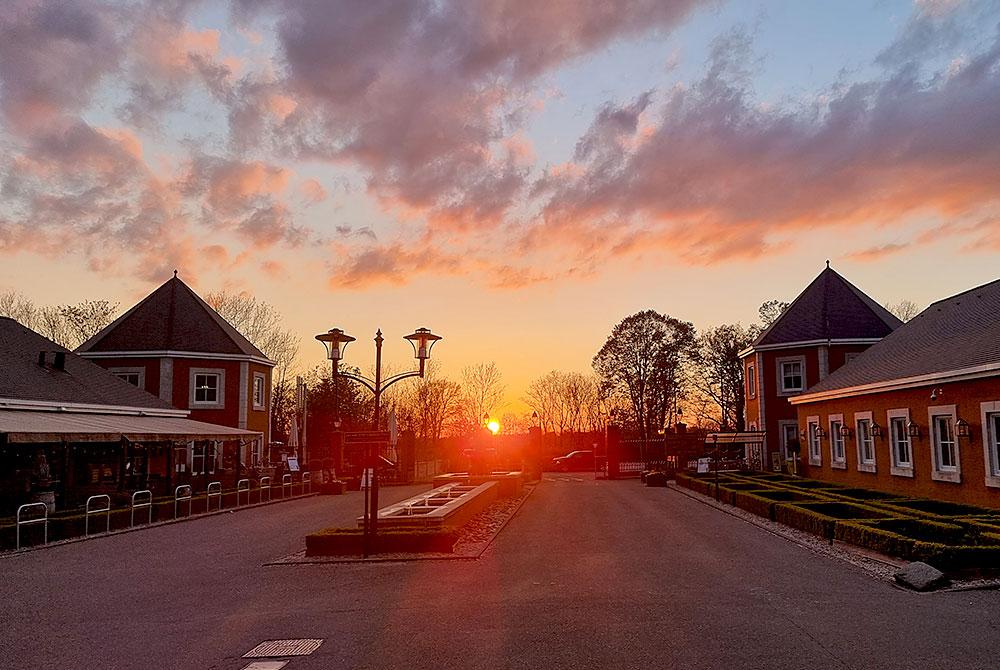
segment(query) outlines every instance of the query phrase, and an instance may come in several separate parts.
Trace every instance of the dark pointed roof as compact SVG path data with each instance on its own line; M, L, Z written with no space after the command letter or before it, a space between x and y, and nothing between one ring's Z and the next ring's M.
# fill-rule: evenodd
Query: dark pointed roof
M936 302L880 342L872 346L849 364L842 367L808 390L806 395L912 378L919 378L973 368L988 368L1000 365L1000 279Z
M754 343L752 347L757 347L826 340L877 339L885 337L901 325L901 321L831 268L827 266Z
M0 399L20 401L93 405L139 408L154 410L177 410L161 399L120 379L100 366L78 356L10 318L0 316ZM58 369L52 364L54 352L65 353L64 369ZM47 352L46 365L39 365L39 352Z
M182 281L176 275L76 350L79 354L123 352L181 352L223 354L266 359L265 355L234 328Z

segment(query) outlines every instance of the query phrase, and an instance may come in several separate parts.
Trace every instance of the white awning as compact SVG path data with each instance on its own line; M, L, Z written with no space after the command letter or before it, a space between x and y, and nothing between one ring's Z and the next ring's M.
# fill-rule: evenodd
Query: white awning
M115 442L125 438L134 442L189 441L194 440L248 440L261 437L261 433L175 417L59 412L0 410L0 433L8 443L91 442Z
M709 433L705 439L705 444L760 444L764 442L766 433L762 431L745 431L743 432L719 433Z

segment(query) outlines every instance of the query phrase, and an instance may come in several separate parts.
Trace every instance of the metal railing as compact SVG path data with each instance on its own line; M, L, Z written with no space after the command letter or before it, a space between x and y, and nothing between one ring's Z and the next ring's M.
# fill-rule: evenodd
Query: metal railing
M16 549L21 549L21 526L43 523L44 525L43 544L47 544L48 508L48 504L41 502L30 503L19 506L16 515ZM22 512L29 509L43 509L43 516L40 518L22 520Z
M306 492L311 493L311 472L303 472L301 479L301 485L302 493L305 494Z
M285 474L282 478L282 499L289 498L292 494L292 478L291 474ZM287 494L286 491L286 486L287 488Z
M89 521L92 515L101 514L106 514L106 528L104 532L110 532L110 526L111 499L109 495L102 494L91 496L87 499L85 507L85 537L89 537ZM97 504L102 504L102 506L91 508L92 503Z
M210 511L212 503L211 501L213 497L217 497L217 511L222 511L222 487L221 482L216 481L208 484L206 491L206 513Z
M148 511L147 525L152 523L152 502L153 498L151 490L141 490L133 493L131 501L131 506L130 527L134 527L135 523L135 512L137 508L146 508ZM145 497L145 502L139 502L141 497Z
M236 506L240 507L240 494L246 492L246 504L250 505L250 484L249 479L240 479L236 485Z
M263 498L265 490L267 491L267 499L269 503L271 500L271 477L267 476L259 478L259 502L263 502Z
M188 504L188 511L187 516L191 516L191 509L192 489L190 485L181 485L175 488L175 504L174 508L175 514L174 518L178 519L178 508L180 503L186 501Z

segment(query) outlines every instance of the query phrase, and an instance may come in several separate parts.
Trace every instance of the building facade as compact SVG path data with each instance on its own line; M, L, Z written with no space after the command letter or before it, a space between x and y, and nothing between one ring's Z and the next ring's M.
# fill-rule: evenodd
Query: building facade
M781 460L794 459L800 448L798 415L790 401L849 362L897 328L902 322L832 269L828 265L769 327L740 355L744 365L746 405L745 423L748 431L763 431L766 437L763 445L754 445L748 455L750 462L761 468L771 467L772 454L776 453Z
M803 471L806 476L916 497L926 497L1000 508L1000 280L935 303L847 366L792 400L797 410L800 435L803 440Z
M264 455L265 441L270 441L270 414L272 362L193 291L176 275L77 349L79 355L100 365L120 378L158 397L174 407L188 411L192 419L259 433L263 437L247 447L240 460L250 466L259 465ZM187 471L207 476L218 463L219 454L203 453L193 447L176 466L179 472Z

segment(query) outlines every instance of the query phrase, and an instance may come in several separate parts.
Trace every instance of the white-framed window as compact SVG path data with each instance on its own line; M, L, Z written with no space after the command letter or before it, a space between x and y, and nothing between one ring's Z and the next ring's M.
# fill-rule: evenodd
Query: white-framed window
M746 376L747 378L747 394L749 398L756 398L756 377L755 366L751 364L747 368Z
M807 429L808 451L809 464L815 466L821 466L822 462L820 428L820 420L818 416L807 417Z
M189 400L191 407L202 408L223 408L225 404L225 370L219 369L191 368L190 373L190 395Z
M203 441L201 442L195 442L192 453L192 474L198 475L215 474L219 454L218 443L214 441Z
M798 356L796 357L786 357L777 359L777 379L779 394L784 395L788 395L805 391L806 385L805 356Z
M890 446L890 469L892 475L900 476L913 477L913 462L912 445L908 427L910 419L909 409L896 409L887 411L887 429Z
M783 458L787 460L791 460L796 456L799 445L798 423L795 421L779 421L779 432Z
M145 368L141 367L118 367L114 368L109 368L110 372L120 379L139 388L145 388Z
M981 413L985 466L985 482L988 487L1000 487L1000 401L981 403Z
M876 472L876 456L875 441L872 431L872 412L855 413L855 428L858 462L857 469L861 472Z
M831 467L837 469L846 469L846 457L845 438L842 433L842 429L844 426L843 415L838 414L836 415L830 415L828 419L829 429L829 436L831 455Z
M251 443L250 460L250 466L256 468L263 465L263 441L261 438L257 438Z
M954 405L932 407L928 408L928 431L931 443L932 470L931 475L933 480L961 483L960 450L955 428L956 420L956 409Z
M194 443L188 443L184 445L175 445L173 453L174 463L174 468L176 473L183 473L189 471L191 466L190 459L191 450L189 449Z
M266 409L266 376L261 373L253 373L253 410L262 410Z

